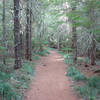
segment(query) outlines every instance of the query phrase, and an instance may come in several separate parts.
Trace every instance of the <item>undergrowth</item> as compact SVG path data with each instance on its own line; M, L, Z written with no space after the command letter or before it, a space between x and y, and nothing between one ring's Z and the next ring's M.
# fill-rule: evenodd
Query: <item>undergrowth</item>
M82 74L74 67L70 67L70 68L67 73L67 76L73 77L71 78L77 82L80 81L84 82L84 85L76 86L75 85L75 90L78 91L79 94L86 100L99 100L98 97L98 96L100 93L100 77L96 77L95 75L95 77L87 78Z
M72 56L73 58L72 53L66 54L61 51L58 51L59 55L60 53L63 58L64 58L64 62L67 64L73 65L73 61Z
M44 50L40 52L37 53L42 56L46 56L46 55L51 53L49 51L45 49L46 50Z
M23 64L22 68L18 69L19 70L14 70L13 67L14 63L14 59L12 58L10 58L5 61L7 61L7 65L3 65L1 62L0 65L1 63L0 68L0 100L22 100L24 96L24 91L29 88L29 85L30 81L35 73L34 71L35 71L34 63L26 60L23 60ZM40 56L44 56L51 53L47 50L49 49L42 49L44 50L32 53L32 59L35 60L39 60L40 58Z
M70 68L67 68L67 72L66 76L68 76L72 77L73 80L76 81L76 85L74 87L75 89L80 95L81 96L85 99L83 100L100 100L100 95L99 97L100 93L100 77L99 76L89 77L91 78L84 77L86 76L77 70L79 69L76 69L77 64L74 64L72 58L72 54L71 53L69 54L64 54L64 53L60 51L59 53L63 56L64 59L66 64L68 64ZM83 62L83 59L79 58L78 61L81 62L89 63L89 60L87 59L86 58ZM77 82L81 82L84 84L80 85L77 85Z
M89 78L84 85L77 87L75 87L75 90L79 92L85 100L100 100L99 93L100 95L100 77L96 76Z
M22 68L18 69L19 70L14 70L11 65L11 68L9 65L9 67L6 65L1 65L0 68L0 100L22 100L23 95L23 91L29 87L30 86L28 86L31 79L34 74L34 69L35 71L34 67L34 63L28 61L24 61Z
M72 68L71 66L67 73L67 76L71 76L75 81L81 81L79 80L83 81L88 79L87 78L77 70L76 71L75 67L72 66Z
M34 52L33 55L35 55L36 58L36 54L38 56L46 56L46 55L51 53L47 50L49 49L45 49L41 51ZM33 59L34 59L34 58L33 57Z

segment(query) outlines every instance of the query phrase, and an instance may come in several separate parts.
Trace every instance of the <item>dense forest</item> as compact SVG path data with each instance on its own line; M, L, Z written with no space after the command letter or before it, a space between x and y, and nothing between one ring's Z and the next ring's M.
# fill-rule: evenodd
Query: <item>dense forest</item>
M49 55L51 50L56 50L63 58L68 67L66 76L71 76L75 83L75 90L86 100L100 100L100 43L100 0L0 0L0 100L22 100L24 95L24 91L28 89L30 81L35 73L35 64L36 60L38 60L43 56ZM76 86L80 81L82 85Z

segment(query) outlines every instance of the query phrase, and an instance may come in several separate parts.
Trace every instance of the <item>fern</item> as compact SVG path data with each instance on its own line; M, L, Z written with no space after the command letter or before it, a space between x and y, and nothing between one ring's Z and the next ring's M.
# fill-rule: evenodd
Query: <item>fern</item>
M67 76L71 76L74 80L79 81L83 80L81 81L86 80L87 80L87 78L77 70L76 71L75 67L72 67L68 70L67 75Z

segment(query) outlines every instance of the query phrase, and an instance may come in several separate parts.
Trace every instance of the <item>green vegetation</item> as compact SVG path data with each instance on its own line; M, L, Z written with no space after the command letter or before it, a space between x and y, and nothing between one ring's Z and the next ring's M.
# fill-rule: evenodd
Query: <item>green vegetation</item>
M4 68L4 70L2 67L2 72L0 72L0 99L3 100L12 100L10 99L17 100L21 100L23 95L22 92L23 94L23 90L28 88L29 87L29 83L31 79L34 74L35 69L34 64L35 63L31 63L27 61L28 62L24 61L26 62L24 63L22 68L19 70L14 71L13 69L9 68L9 70L6 69L8 68ZM7 72L4 72L5 71Z
M76 71L75 67L70 67L70 68L67 73L67 75L72 77L75 81L83 81L87 80L87 78L77 70Z
M68 76L71 76L74 80L78 81L82 81L86 83L84 86L79 89L81 94L86 91L87 94L83 96L85 96L91 100L93 99L97 99L96 94L98 94L99 90L99 78L96 77L88 79L81 72L77 70L76 66L80 66L81 69L82 65L89 68L95 67L97 72L99 73L100 59L100 0L1 0L0 3L0 95L1 99L8 99L6 100L15 99L20 100L22 95L19 95L22 89L24 88L28 88L28 84L30 79L31 79L31 75L34 75L34 61L40 59L40 56L45 56L49 54L50 54L49 50L57 49L62 56L64 57L65 61L66 64L70 66L70 68L68 71ZM91 90L96 90L95 93ZM96 80L97 84L95 82Z
M97 94L96 92L98 92L93 88L91 88L86 85L78 87L75 88L77 92L78 91L82 97L86 100L97 100L97 96L96 98Z
M74 87L77 92L86 100L99 100L99 96L100 90L99 85L100 87L100 77L99 76L95 76L88 78L83 74L81 72L80 73L76 67L78 65L74 65L74 62L72 65L72 63L68 63L71 65L69 66L71 67L67 68L67 74L66 75L70 77L72 77L73 80L76 81L76 85ZM66 57L70 55L66 55L65 60L65 63L68 58L68 60L73 58L69 57ZM77 82L82 82L82 84L78 86ZM79 59L79 62L84 62L84 61L85 60L80 59L82 60ZM87 62L89 61L85 61L86 62ZM63 57L65 56L63 53L64 56Z
M75 90L79 92L80 94L80 96L81 94L83 98L90 100L99 100L99 96L100 90L99 86L100 84L100 77L92 77L90 78L89 78L85 84L81 86L77 87L75 87Z
M49 54L51 53L47 50L43 50L42 52L38 52L38 54L42 56L47 56L45 55Z

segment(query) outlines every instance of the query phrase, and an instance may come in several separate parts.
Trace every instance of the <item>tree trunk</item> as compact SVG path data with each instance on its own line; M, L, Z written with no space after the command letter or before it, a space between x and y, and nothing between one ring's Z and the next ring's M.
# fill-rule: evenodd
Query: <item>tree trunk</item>
M5 0L3 0L3 14L2 18L3 28L3 45L6 49L6 32L5 19ZM4 53L3 58L3 64L6 64L6 58Z
M73 59L74 63L77 63L77 40L76 27L77 26L73 25L72 28L72 32L73 44ZM73 9L72 7L72 11L75 11L76 10L75 6ZM72 20L72 24L76 24L75 23L75 22L76 21Z
M17 69L21 67L22 66L21 63L21 51L20 38L20 27L19 14L19 4L20 0L14 0L14 37L15 51L15 64L14 68Z
M26 32L26 59L31 61L32 60L31 57L32 53L31 55L32 50L31 52L32 46L32 42L31 44L32 40L32 34L31 36L32 32L32 11L30 6L29 5L29 1L27 1L27 9L26 13L27 19Z
M20 40L21 50L23 50L23 34L21 32L20 36Z
M29 60L31 61L32 59L32 0L31 0L30 5L31 5L30 8L30 54L29 52L30 56Z
M58 32L58 36L57 43L57 49L60 50L60 37L61 35L60 34L62 33Z
M92 42L91 53L90 51L91 55L90 58L91 56L91 65L95 65L96 64L95 59L95 55L96 57L95 52L95 43L94 38L94 34L92 34L91 39L92 37Z
M21 58L24 58L24 54L25 56L24 51L24 34L22 32L20 35L20 39L21 51Z
M95 23L94 18L94 8L91 8L90 11L90 18L91 28L90 26L91 32L90 33L92 41L91 46L90 58L91 60L91 65L95 65L96 64L95 59L96 55L95 54L95 42L94 37L95 37L93 32L92 31L94 27L94 21Z

